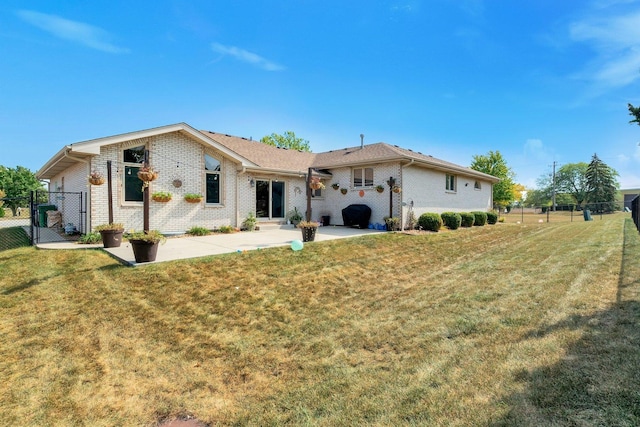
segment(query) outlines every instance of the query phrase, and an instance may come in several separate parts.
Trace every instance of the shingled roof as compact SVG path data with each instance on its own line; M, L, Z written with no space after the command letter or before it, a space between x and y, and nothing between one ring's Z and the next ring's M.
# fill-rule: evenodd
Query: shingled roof
M209 138L226 147L252 162L260 168L265 169L278 170L292 172L306 172L313 164L316 154L310 152L274 147L261 142L239 137L207 131L201 131Z
M500 180L487 174L424 154L382 142L319 153L314 153L273 147L258 141L207 131L201 131L208 137L252 162L260 168L293 172L306 172L309 167L319 170L370 164L392 161L402 161L438 170L454 172L482 178L496 183Z

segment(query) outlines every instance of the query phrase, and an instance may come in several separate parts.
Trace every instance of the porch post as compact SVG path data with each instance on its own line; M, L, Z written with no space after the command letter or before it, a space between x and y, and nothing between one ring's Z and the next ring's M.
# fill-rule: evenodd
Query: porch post
M308 168L308 172L306 182L306 192L307 200L306 217L306 221L311 221L312 214L311 213L311 188L310 188L312 172L312 168Z
M143 189L143 231L148 234L149 231L149 190L149 186L145 185ZM144 164L148 166L149 154L149 150L145 150L144 155Z

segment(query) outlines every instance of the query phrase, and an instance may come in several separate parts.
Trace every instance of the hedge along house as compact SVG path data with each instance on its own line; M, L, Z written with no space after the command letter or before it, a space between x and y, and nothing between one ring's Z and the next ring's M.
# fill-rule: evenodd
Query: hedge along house
M150 183L150 192L171 192L173 198L167 202L150 202L150 228L167 233L182 233L195 225L213 229L226 225L240 227L247 216L253 212L261 223L285 223L290 212L296 208L304 216L307 209L307 173L309 169L325 183L326 188L312 191L311 205L312 219L319 220L321 216L331 216L331 224L342 225L342 209L352 204L365 204L372 209L371 223L383 223L385 215L406 218L408 208L412 207L416 216L424 212L487 210L492 208L492 184L499 181L495 177L425 155L384 143L364 145L321 153L313 153L277 148L253 140L196 129L184 123L171 125L71 144L62 148L36 174L39 179L48 179L52 190L87 193L87 207L86 232L96 225L108 222L108 185L89 185L88 177L94 170L107 177L107 164L111 164L113 221L123 223L126 230L142 230L143 224L142 181L136 176L147 151L150 166L158 172L158 178ZM190 193L202 194L203 200L198 203L188 203L183 196ZM398 193L390 192L389 178L403 191ZM381 184L385 189L380 194L375 188Z

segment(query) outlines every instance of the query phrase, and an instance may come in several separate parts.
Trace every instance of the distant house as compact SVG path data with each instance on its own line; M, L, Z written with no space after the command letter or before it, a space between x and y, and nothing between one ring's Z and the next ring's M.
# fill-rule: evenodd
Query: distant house
M500 180L495 177L423 154L384 143L363 145L320 153L312 153L278 148L248 139L196 129L184 123L170 125L70 144L58 151L37 173L37 178L49 180L51 190L85 193L87 218L83 222L84 233L99 224L108 222L108 185L89 185L87 176L94 170L107 177L107 161L111 162L113 221L123 223L126 229L143 229L142 183L137 176L146 150L150 166L160 174L150 185L150 192L170 192L174 197L168 202L150 202L150 228L167 233L181 233L195 225L213 229L225 225L239 226L250 213L255 214L260 222L285 223L290 212L295 208L304 215L307 207L306 178L309 168L325 183L326 189L314 190L311 204L313 220L319 220L321 216L331 216L331 224L343 225L341 210L351 204L365 204L372 209L371 223L381 223L390 213L405 221L410 208L418 216L424 212L488 210L492 209L492 185ZM188 193L200 193L204 198L199 204L187 203L183 196ZM391 192L388 183L391 177L402 192ZM385 187L382 194L375 190L378 185ZM339 189L331 188L336 183Z

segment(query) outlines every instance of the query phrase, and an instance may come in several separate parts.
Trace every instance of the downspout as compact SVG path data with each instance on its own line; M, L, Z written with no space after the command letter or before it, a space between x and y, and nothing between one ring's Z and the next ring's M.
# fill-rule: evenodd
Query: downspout
M415 161L415 159L411 159L409 163L402 165L401 166L400 176L403 187L404 186L404 182L403 172L404 168L405 168L412 165ZM401 219L400 217L401 225L401 230L404 230L405 220L405 215L404 213L405 207L403 203L401 203Z
M91 230L91 214L90 216L91 208L91 202L92 200L90 186L89 188L87 199L87 210L86 214L87 218L84 225L85 230L81 230L81 232L87 233L88 230ZM84 159L70 155L71 148L64 151L64 158L74 159L73 160L87 164L87 171L86 176L90 175L91 171L91 160Z

